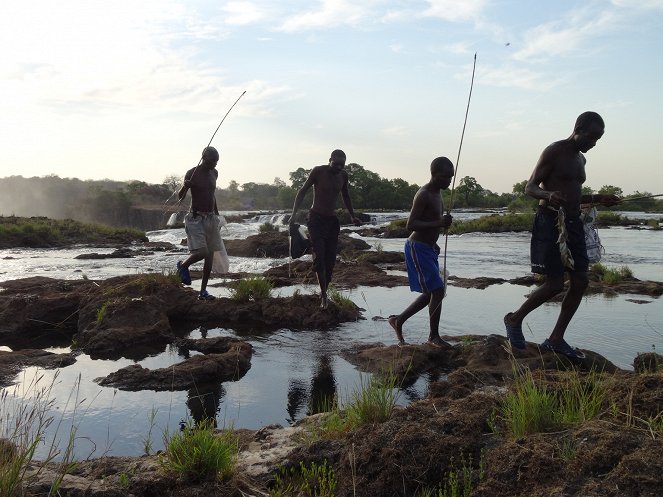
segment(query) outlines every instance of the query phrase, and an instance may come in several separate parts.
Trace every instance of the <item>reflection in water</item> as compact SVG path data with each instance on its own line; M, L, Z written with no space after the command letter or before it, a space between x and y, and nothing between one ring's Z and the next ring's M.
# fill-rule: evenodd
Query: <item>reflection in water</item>
M334 404L336 393L336 381L330 359L328 355L323 355L318 358L318 364L311 380L311 393L307 413L309 415L329 411Z
M306 415L310 415L329 411L336 401L336 396L337 384L330 358L328 355L322 355L317 358L318 362L311 378L310 389L308 389L303 381L296 379L291 379L288 386L287 401L288 422L293 423L298 419L301 412L306 405Z
M219 414L221 398L225 395L225 391L221 383L215 383L206 385L198 385L187 392L187 399L186 404L195 423L199 424L204 421L212 421L213 426L217 428L217 414Z

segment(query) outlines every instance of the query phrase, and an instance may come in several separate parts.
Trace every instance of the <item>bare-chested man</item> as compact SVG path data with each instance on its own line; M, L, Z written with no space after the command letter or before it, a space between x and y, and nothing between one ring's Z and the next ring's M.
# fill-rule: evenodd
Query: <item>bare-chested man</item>
M194 263L204 259L204 262L199 300L213 300L215 297L208 293L206 288L212 267L214 252L221 250L222 242L220 234L220 219L215 197L216 182L218 177L217 164L219 160L219 152L213 147L207 147L203 150L201 163L186 172L183 185L178 194L179 202L183 200L190 188L192 198L190 211L185 217L185 228L187 236L187 242L191 255L183 262L177 262L177 270L182 282L187 285L191 284L189 268Z
M297 194L294 203L290 224L294 224L295 216L308 190L313 186L314 190L313 203L308 215L308 229L311 240L313 253L313 266L320 287L321 299L321 308L326 309L328 305L327 289L332 278L332 274L335 263L340 224L335 212L339 192L341 193L345 205L355 225L361 225L360 220L355 217L349 193L348 182L348 174L344 169L347 155L341 150L333 150L328 165L321 165L313 168L308 178Z
M428 305L429 310L430 332L427 343L436 347L446 347L450 345L439 337L439 324L441 313L441 304L445 294L444 282L441 277L438 257L441 250L437 244L441 228L446 229L451 225L452 219L451 215L442 215L443 209L440 191L448 188L455 173L453 163L447 157L438 157L431 162L431 180L419 189L414 198L406 228L413 231L405 243L405 256L410 288L412 291L422 293L401 314L389 316L388 322L395 331L400 346L405 344L402 328L405 321Z
M549 145L542 153L526 186L526 193L532 197L540 200L532 231L531 246L531 264L533 272L546 275L544 283L531 293L518 310L506 314L504 322L509 340L513 347L524 349L526 344L522 331L522 322L527 315L564 290L564 272L569 273L569 287L564 297L558 319L548 339L543 342L542 348L554 351L574 359L581 359L585 354L570 346L564 339L564 334L581 301L588 282L588 260L582 222L579 217L581 203L598 203L608 206L618 204L621 200L613 195L582 195L582 186L586 179L585 168L586 160L583 154L593 148L604 133L604 122L600 115L594 112L585 112L577 118L572 135L568 138ZM560 234L557 223L560 208L565 218L566 241L573 263L568 262L569 257L562 257L558 240Z

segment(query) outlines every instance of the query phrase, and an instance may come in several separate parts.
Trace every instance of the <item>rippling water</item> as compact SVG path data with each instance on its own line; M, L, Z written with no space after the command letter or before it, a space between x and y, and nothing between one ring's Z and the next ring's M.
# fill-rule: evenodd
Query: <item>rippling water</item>
M386 288L362 287L350 291L348 296L364 310L366 319L327 331L283 329L271 332L197 328L191 337L234 336L248 341L255 347L250 371L239 381L200 386L195 392L127 392L98 386L94 380L135 362L130 360L111 361L95 360L79 355L76 363L57 372L28 369L19 376L17 386L8 388L14 399L28 395L28 385L35 374L43 374L42 386L55 378L52 413L63 422L52 425L49 436L66 440L72 422L77 428L76 457L108 455L140 455L152 424L153 451L161 448L163 430L176 430L181 419L214 411L219 424L253 429L272 423L285 425L308 414L320 398L335 392L343 398L366 378L337 354L352 343L396 343L387 322L371 319L401 311L414 297L407 287ZM584 299L566 335L572 344L599 352L622 368L629 368L636 353L663 349L663 308L660 299L630 295L613 297L591 296ZM70 248L54 250L14 249L0 251L0 282L30 275L75 279L85 276L92 279L171 268L186 255L185 249L130 259L74 260L75 255L87 252L112 252L108 249ZM466 277L487 276L509 278L528 274L529 234L504 233L495 235L471 234L448 238L447 267L451 275ZM450 335L503 333L501 316L519 306L529 289L504 283L481 290L450 287L442 310L441 331ZM603 262L609 266L629 265L637 278L663 281L663 232L614 228L599 231L607 252ZM559 304L546 304L526 318L525 334L528 340L539 342L546 338L558 314ZM231 257L231 270L260 272L287 260ZM176 347L168 347L161 353L137 362L147 368L165 367L185 359ZM427 335L427 316L424 311L407 322L404 332L409 342L424 342ZM258 232L260 219L245 224L231 223L224 228L224 238L242 238ZM424 377L402 392L401 403L425 396L428 383L436 378ZM179 243L185 237L182 229L149 232L149 240ZM365 239L374 246L380 244L384 250L402 251L403 240ZM277 289L276 294L289 295L296 289L312 293L318 290L316 286ZM211 287L210 291L218 296L226 295L227 289ZM69 349L50 349L62 353ZM647 301L639 305L631 300Z

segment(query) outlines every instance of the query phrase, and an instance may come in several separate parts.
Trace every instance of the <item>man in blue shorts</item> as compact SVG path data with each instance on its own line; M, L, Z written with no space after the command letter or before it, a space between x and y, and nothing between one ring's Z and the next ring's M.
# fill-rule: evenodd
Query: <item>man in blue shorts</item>
M526 344L522 331L522 322L528 314L564 290L564 274L569 273L569 287L563 299L558 319L548 339L543 342L542 348L553 351L573 359L582 359L584 354L564 341L564 334L581 301L588 284L588 262L583 225L580 219L580 204L590 203L610 206L619 203L620 199L614 195L582 195L582 186L586 179L585 168L586 160L583 154L595 146L604 133L604 122L600 115L594 112L585 112L577 118L572 135L568 138L553 143L543 151L526 186L526 193L540 202L534 222L531 241L531 264L533 272L546 275L544 283L531 293L519 309L504 316L504 323L509 341L514 348L524 349ZM558 239L565 243L560 246ZM558 226L562 226L561 234Z
M451 347L439 335L439 324L441 313L441 304L445 294L444 282L441 278L438 257L441 250L437 244L441 228L446 229L451 225L452 219L451 215L442 215L443 210L441 190L448 188L455 173L453 163L447 157L438 157L431 162L431 180L419 189L414 198L406 229L413 231L405 243L405 256L410 289L422 294L400 314L390 316L388 321L394 330L400 345L405 345L402 329L404 323L412 316L427 306L429 310L430 330L427 344L437 347Z
M215 297L207 292L206 288L212 267L214 252L221 250L222 242L220 234L220 219L215 197L216 182L218 177L217 164L219 160L219 152L213 147L207 147L203 150L201 163L195 167L186 172L183 185L178 194L179 202L185 198L187 191L191 189L191 207L185 218L185 229L187 236L187 242L191 255L183 262L177 262L177 270L182 282L187 285L191 284L189 268L194 263L204 259L204 263L199 298L201 300L213 300Z

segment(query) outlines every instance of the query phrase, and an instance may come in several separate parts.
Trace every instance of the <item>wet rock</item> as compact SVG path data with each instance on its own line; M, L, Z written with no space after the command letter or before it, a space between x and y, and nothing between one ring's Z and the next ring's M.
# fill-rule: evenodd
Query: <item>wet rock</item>
M342 288L354 288L358 286L380 286L389 288L408 284L407 276L390 275L380 268L359 258L353 261L337 261L333 275L333 285ZM276 287L300 284L316 284L317 280L310 261L295 260L291 263L271 268L265 272L264 276L270 279Z
M215 351L200 355L192 356L182 362L163 368L153 370L145 368L139 365L131 365L96 380L100 385L132 391L147 390L163 391L176 390L189 390L199 385L239 380L249 370L252 353L252 346L245 342L228 338L220 337L216 339L204 339L179 343L186 344L187 349L195 350L195 347ZM210 340L209 344L205 344L206 340Z
M271 231L249 236L245 239L233 239L225 240L224 244L229 255L233 256L252 257L284 258L289 256L289 237L286 231ZM370 245L361 239L355 238L343 234L339 236L337 253L346 253L365 250L370 248Z
M634 360L633 365L635 371L642 373L655 373L663 370L663 356L659 354L652 352L646 353L638 354Z
M105 259L124 258L131 258L135 257L135 253L132 249L128 248L119 248L114 251L110 253L106 254L94 253L96 252L80 254L74 257L74 259L89 260Z
M67 353L57 354L38 349L22 349L24 350L6 351L0 351L0 387L4 387L10 384L18 373L23 369L27 367L36 367L44 369L56 369L65 367L73 364L76 360L74 353Z

